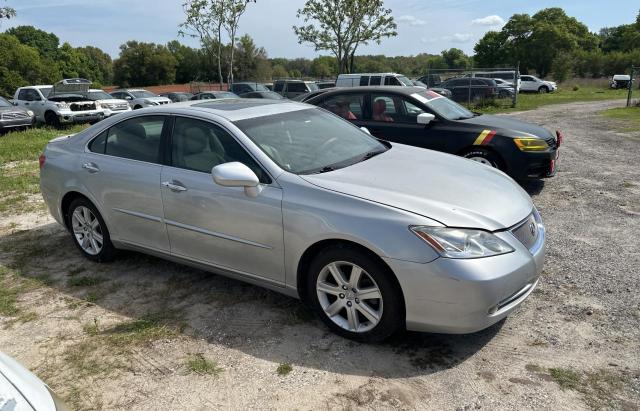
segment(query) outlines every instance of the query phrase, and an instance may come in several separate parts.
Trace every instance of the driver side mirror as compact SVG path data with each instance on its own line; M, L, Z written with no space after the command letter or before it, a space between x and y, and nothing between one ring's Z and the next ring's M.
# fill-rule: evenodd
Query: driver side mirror
M429 123L435 119L435 115L434 115L430 113L422 113L417 116L417 123L420 124L428 125Z
M371 135L371 133L367 127L360 127L361 130L370 135Z
M244 164L239 162L230 162L217 165L211 171L214 182L220 186L229 187L243 187L246 195L250 197L257 197L261 191L261 187L257 175L248 167Z

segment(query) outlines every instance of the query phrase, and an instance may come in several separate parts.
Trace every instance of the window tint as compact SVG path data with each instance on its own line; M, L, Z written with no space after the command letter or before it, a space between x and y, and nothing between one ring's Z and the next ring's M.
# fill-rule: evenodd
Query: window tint
M307 89L305 84L301 82L292 82L287 84L287 92L307 92Z
M372 100L373 104L372 109L372 119L375 121L406 123L417 124L417 115L426 112L406 98L395 95L372 94Z
M364 94L343 94L330 97L323 101L320 106L347 120L356 120L362 118L363 108Z
M187 118L176 117L172 139L171 162L172 166L185 169L208 173L217 165L229 162L240 162L248 166L258 177L261 182L270 183L269 177L238 142L227 132L218 126L204 121Z
M521 81L533 81L533 78L528 76L522 76L521 79Z
M360 86L367 86L369 83L369 76L361 76L360 79Z
M149 116L145 117L138 117L124 121L111 127L108 134L106 145L106 154L130 159L154 163L159 163L160 149L160 143L164 121L164 116Z
M36 90L32 89L24 89L20 91L18 98L19 100L28 101L39 101L42 99L41 98L39 94Z
M89 150L96 153L104 154L105 153L107 134L108 136L108 130L106 130L91 141L89 145Z
M281 92L283 89L284 83L282 82L276 82L274 85L274 91L277 92Z
M397 78L393 77L385 77L385 79L384 84L387 85L396 86L400 86L401 84L399 80Z
M370 85L374 86L376 85L380 85L381 83L381 76L372 76L370 81Z

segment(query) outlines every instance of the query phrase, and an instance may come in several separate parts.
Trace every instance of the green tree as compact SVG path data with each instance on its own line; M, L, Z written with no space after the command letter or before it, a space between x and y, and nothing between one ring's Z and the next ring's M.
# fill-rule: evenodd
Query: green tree
M316 51L330 51L336 59L339 73L352 72L354 65L354 56L359 46L373 42L380 44L383 38L397 36L397 26L392 15L391 10L384 7L383 0L307 0L303 8L298 10L297 14L298 18L302 18L305 25L292 27L300 44L309 43L314 46Z
M442 51L442 56L448 68L453 69L463 69L468 68L470 61L468 56L461 50L457 48L450 48L452 49Z
M60 75L55 65L45 64L35 48L22 44L15 36L2 33L0 36L0 94L7 96L12 96L17 88L23 86L33 84L41 84L51 83L59 79Z
M267 54L264 48L256 46L253 40L250 36L245 34L238 41L237 52L237 76L242 80L250 80L254 81L270 79L272 74L271 71L271 65L267 57Z
M176 77L176 70L177 62L175 58L166 46L153 43L146 43L134 41L128 41L127 43L120 46L120 55L118 59L114 61L114 82L120 86L146 86L162 84L170 84L174 82Z
M30 46L38 50L41 56L49 58L55 58L59 45L59 38L53 33L49 33L31 26L18 26L13 28L8 29L5 33L13 35L23 44Z
M100 49L92 46L88 46L75 49L82 56L81 59L86 67L80 71L90 73L88 78L97 84L106 85L110 85L113 80L113 62L111 56Z
M195 49L182 44L176 40L167 43L167 47L176 60L176 82L182 84L197 80L212 79L211 73L207 73L207 58L206 53L202 50Z
M317 78L333 78L337 76L337 67L334 59L329 56L321 56L314 59L311 64L311 75Z
M289 77L289 73L283 65L278 64L272 66L272 78L275 79L281 78L285 78Z
M238 29L240 18L244 14L249 3L257 1L255 0L226 0L224 8L223 26L230 39L229 67L227 79L229 85L234 82L234 58L236 47L236 34Z
M482 37L474 47L476 64L480 67L495 67L508 61L504 45L506 40L505 36L506 34L502 32L493 31L489 31Z

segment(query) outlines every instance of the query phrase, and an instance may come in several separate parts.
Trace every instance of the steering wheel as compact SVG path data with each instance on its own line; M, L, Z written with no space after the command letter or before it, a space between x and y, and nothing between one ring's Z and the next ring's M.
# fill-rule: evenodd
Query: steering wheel
M339 141L338 137L333 137L323 143L319 146L318 151L322 152L324 151L330 146Z

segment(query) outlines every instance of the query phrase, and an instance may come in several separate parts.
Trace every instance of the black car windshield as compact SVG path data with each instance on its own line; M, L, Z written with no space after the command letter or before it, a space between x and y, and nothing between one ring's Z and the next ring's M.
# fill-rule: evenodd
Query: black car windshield
M5 99L1 97L0 98L0 107L12 107L12 104L11 104Z
M308 174L329 171L351 165L387 150L386 146L348 122L332 114L316 108L313 108L236 121L235 124L267 155L282 168L296 174Z
M405 86L414 86L413 82L410 80L405 76L398 76L397 79Z
M88 98L91 100L101 100L114 99L114 97L107 93L103 91L92 91L88 93Z
M433 98L431 94L423 93L417 93L413 95L419 100L440 116L448 120L458 120L471 118L475 116L475 114L459 104L445 97L439 97Z
M131 91L131 94L136 98L149 98L158 97L157 95L148 91L144 90L140 90L138 91Z

